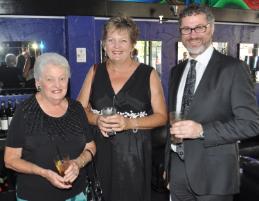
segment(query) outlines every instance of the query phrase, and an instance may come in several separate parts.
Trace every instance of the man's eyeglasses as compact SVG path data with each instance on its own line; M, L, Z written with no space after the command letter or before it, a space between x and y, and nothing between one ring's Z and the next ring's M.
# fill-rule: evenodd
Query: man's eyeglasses
M199 25L193 28L188 27L184 27L180 28L180 33L184 35L192 34L190 33L193 31L196 33L202 33L206 32L207 28L209 24L209 23L206 25Z

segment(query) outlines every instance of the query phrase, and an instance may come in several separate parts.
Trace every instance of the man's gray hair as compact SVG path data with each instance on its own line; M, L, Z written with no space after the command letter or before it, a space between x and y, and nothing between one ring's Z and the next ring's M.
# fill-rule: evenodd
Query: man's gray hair
M179 16L179 20L180 26L182 23L182 18L189 16L197 15L200 14L204 14L206 16L208 23L212 24L213 25L214 25L215 19L215 18L212 12L209 8L210 7L205 6L201 6L194 4L191 5L185 8L180 12Z
M5 62L7 67L16 67L16 56L14 54L10 53L8 53L5 57Z

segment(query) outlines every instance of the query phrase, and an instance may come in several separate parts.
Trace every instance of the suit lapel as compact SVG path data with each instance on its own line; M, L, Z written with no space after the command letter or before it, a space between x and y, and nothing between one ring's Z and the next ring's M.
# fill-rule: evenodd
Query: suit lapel
M199 104L200 105L206 96L208 90L210 90L210 86L211 78L215 76L219 70L218 65L221 57L220 53L215 50L214 50L211 58L202 77L198 86L195 92L190 109L189 114L187 114L187 118L193 113L195 108L201 109L200 108ZM177 97L178 90L182 75L187 64L188 60L181 63L174 67L171 71L169 87L169 98L168 102L169 106L169 111L175 111L176 107Z
M193 112L194 108L198 108L200 109L197 104L201 104L205 97L204 97L207 93L208 95L207 91L210 90L210 82L212 77L216 75L218 70L219 70L218 65L220 54L215 50L214 50L211 58L200 81L200 82L195 92L192 102L189 113L190 114Z
M175 111L176 109L177 95L180 82L185 68L187 64L188 60L186 60L178 65L172 69L170 77L169 92L169 110L171 111Z

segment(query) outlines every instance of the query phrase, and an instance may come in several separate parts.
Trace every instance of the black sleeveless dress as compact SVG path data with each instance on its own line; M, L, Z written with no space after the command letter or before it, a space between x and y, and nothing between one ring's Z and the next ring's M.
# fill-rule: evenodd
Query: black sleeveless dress
M97 167L104 193L105 201L150 201L151 191L151 141L150 130L139 130L137 131L129 130L117 133L117 135L108 138L104 138L96 126L96 131L95 138L97 149L96 159ZM90 102L94 113L99 113L103 107L114 106L116 107L118 113L129 118L139 118L152 114L150 84L150 75L153 68L141 63L119 92L115 94L111 84L105 63L104 63L97 66L95 77L92 86L92 90L90 98Z

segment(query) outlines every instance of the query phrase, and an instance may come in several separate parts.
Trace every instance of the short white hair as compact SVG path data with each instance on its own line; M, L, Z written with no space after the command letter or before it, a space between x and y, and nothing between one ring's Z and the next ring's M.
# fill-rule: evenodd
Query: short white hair
M71 75L70 71L70 67L68 62L66 58L63 56L57 53L49 52L51 53L44 53L38 57L37 58L34 65L34 76L35 80L39 80L43 71L47 65L54 65L59 67L64 68L67 74L67 75L69 79Z

